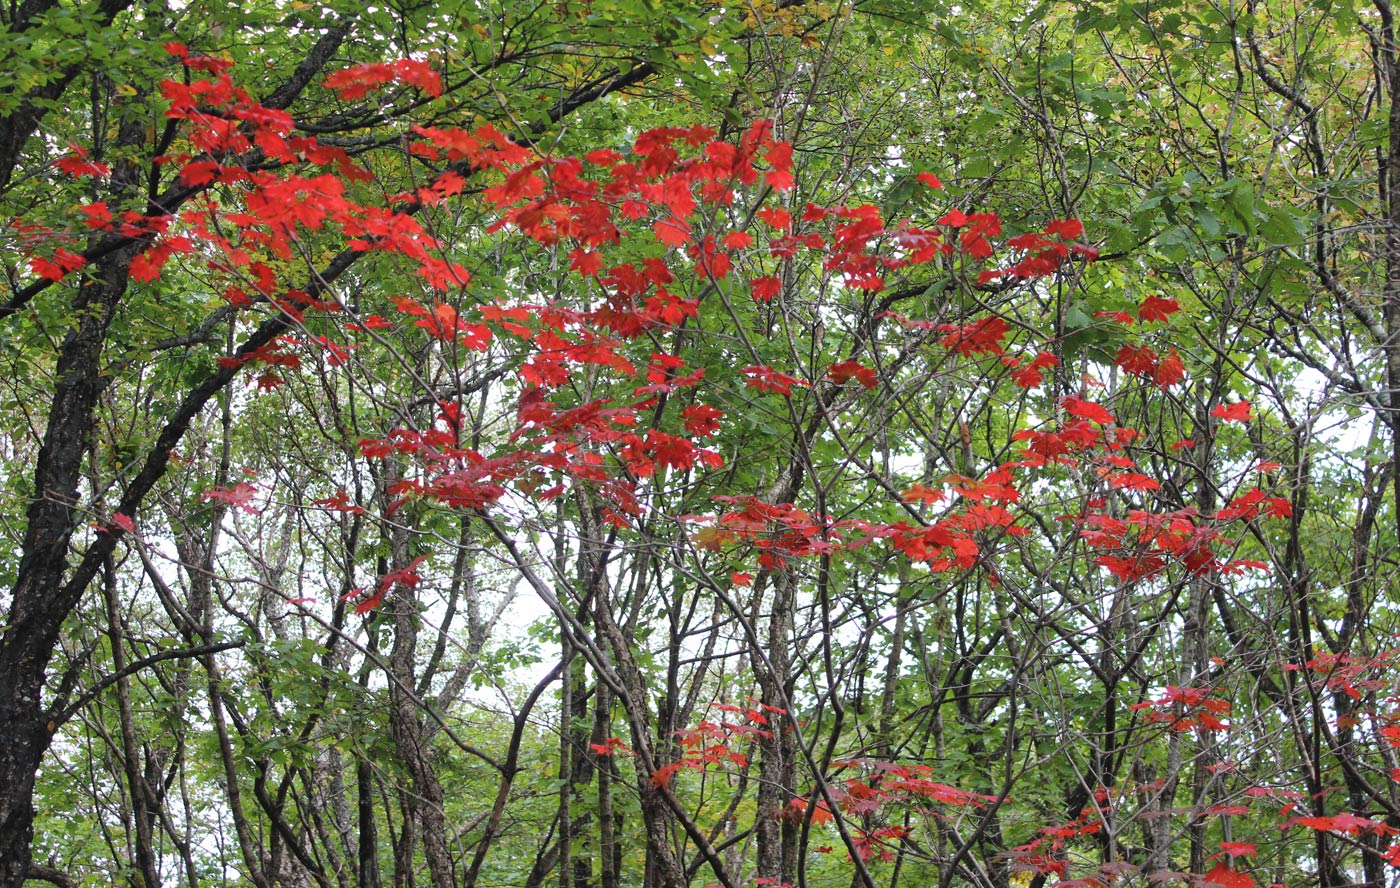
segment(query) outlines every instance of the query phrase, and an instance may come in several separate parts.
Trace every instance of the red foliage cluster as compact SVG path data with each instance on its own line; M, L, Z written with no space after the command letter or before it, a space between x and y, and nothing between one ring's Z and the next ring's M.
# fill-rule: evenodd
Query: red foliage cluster
M1147 710L1146 718L1149 722L1167 724L1172 731L1185 731L1193 729L1212 731L1228 730L1229 725L1220 720L1231 713L1231 703L1227 700L1212 696L1214 689L1210 688L1167 686L1163 697L1138 703L1128 707L1133 711Z

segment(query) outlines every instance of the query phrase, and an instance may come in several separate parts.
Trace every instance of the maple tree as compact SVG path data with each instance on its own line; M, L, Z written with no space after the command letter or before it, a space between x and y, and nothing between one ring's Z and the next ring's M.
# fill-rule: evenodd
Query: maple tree
M853 136L836 84L873 64L866 37L900 60L915 47L944 46L956 70L984 70L946 34L897 42L852 11L787 3L668 12L602 3L485 18L480 31L407 9L387 24L339 11L289 41L286 67L167 31L157 10L99 3L80 27L139 29L144 46L129 84L81 66L41 75L0 107L0 188L10 212L4 320L17 330L10 425L5 479L18 516L0 666L0 884L118 877L145 888L232 872L255 886L429 884L899 884L1384 884L1400 863L1400 736L1384 566L1394 545L1394 464L1341 469L1304 378L1246 355L1267 323L1252 285L1302 271L1325 277L1340 257L1288 264L1307 244L1232 180L1211 186L1214 210L1182 191L1132 196L1139 215L1165 200L1201 231L1228 206L1233 228L1192 255L1168 239L1124 249L1123 206L1054 186L1043 201L926 144L889 154L899 117ZM770 108L720 101L718 58L773 66ZM58 4L7 12L7 33L32 54L66 34ZM1015 65L995 71L1005 101L1045 131L1040 168L1069 173L1049 112L1027 112ZM667 108L638 89L666 77L692 90L702 111ZM55 100L79 77L93 80L92 115L68 120ZM934 117L950 129L986 125L966 94ZM1376 443L1397 441L1386 398L1371 398ZM527 596L547 610L523 639L508 632ZM605 41L610 16L634 16L636 47ZM510 77L542 93L541 112L500 95ZM783 78L825 68L798 107ZM1356 504L1357 519L1333 524L1318 502ZM702 57L670 58L656 47L695 38ZM1322 532L1350 561L1337 567L1308 538ZM1347 337L1312 330L1306 348L1346 347ZM1232 18L1233 46L1267 40ZM1075 41L1032 19L1022 33ZM460 30L468 48L424 50ZM1260 88L1286 96L1256 59Z

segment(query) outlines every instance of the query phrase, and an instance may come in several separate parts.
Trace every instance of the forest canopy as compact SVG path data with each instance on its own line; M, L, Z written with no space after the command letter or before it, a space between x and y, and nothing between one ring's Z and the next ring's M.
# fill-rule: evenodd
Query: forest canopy
M171 4L136 0L11 0L0 14L0 553L0 885L366 888L785 886L1046 888L1400 885L1400 50L1390 3L803 0Z

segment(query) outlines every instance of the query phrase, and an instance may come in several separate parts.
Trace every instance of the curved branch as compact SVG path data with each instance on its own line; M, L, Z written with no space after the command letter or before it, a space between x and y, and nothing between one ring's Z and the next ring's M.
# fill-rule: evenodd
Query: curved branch
M195 648L183 648L161 652L132 662L116 672L106 676L61 711L51 715L50 723L54 732L108 688L121 680L157 663L170 660L197 657L243 647L245 642L240 640L224 642Z

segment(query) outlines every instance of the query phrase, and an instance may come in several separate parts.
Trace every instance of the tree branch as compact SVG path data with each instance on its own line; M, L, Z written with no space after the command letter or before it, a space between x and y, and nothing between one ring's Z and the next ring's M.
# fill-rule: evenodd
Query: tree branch
M125 668L106 676L60 712L51 715L50 721L54 732L109 687L123 679L157 663L170 660L197 657L243 647L245 642L240 640L224 642L196 648L184 648L160 652L129 663Z

